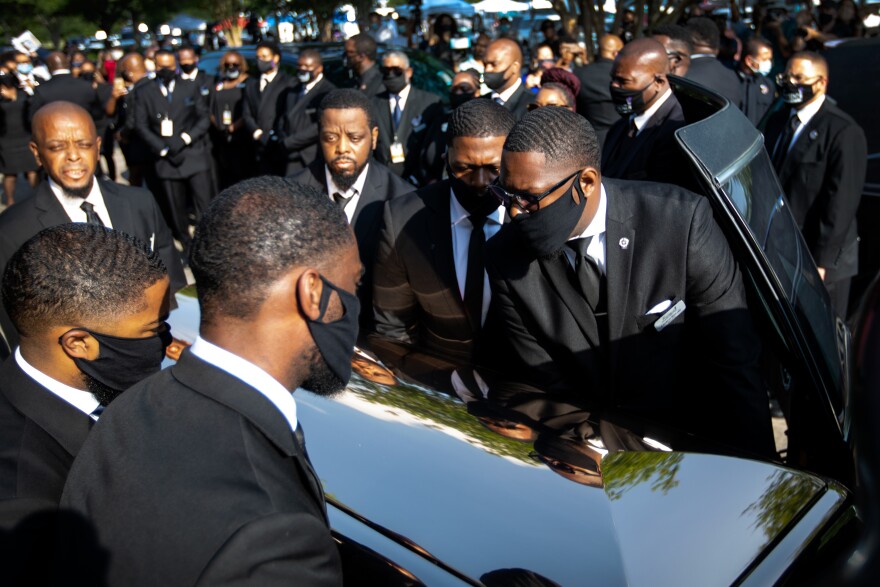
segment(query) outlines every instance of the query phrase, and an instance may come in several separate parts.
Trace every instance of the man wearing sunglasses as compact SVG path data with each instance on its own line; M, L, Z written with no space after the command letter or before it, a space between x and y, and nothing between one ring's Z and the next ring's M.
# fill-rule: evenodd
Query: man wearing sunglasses
M828 83L828 66L824 58L810 51L794 54L777 81L782 98L789 106L769 117L765 132L765 146L771 158L795 218L809 247L834 306L841 318L846 318L851 279L858 272L858 238L856 216L866 176L867 148L864 132L852 118L826 98Z
M619 408L758 455L774 455L768 400L758 370L760 342L754 333L737 264L706 200L675 185L603 179L598 164L599 149L594 131L582 117L562 108L542 108L528 114L510 133L504 145L499 178L489 189L505 204L511 219L489 243L487 257L493 300L490 312L504 334L499 340L513 347L502 368L545 390L580 393L597 408ZM707 415L707 393L714 412Z

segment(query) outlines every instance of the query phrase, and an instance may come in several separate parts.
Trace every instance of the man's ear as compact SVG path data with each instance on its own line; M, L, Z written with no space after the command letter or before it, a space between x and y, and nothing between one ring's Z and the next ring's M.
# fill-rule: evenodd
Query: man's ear
M43 166L39 153L37 146L34 141L30 141L28 145L30 149L36 160L37 164L41 167Z
M97 340L86 331L81 329L73 329L66 332L59 338L59 342L62 348L71 359L75 358L89 360L93 360L97 359L100 353L100 346Z
M310 268L303 272L298 278L296 284L296 294L299 307L301 312L310 320L314 321L320 319L320 306L323 287L323 283L317 270Z
M372 139L372 146L371 150L375 150L377 146L377 141L379 132L378 130L378 126L374 126L371 131Z
M580 180L582 189L586 198L589 199L595 193L596 189L600 189L601 181L601 177L598 170L593 167L588 167L581 173ZM574 196L576 192L573 191Z

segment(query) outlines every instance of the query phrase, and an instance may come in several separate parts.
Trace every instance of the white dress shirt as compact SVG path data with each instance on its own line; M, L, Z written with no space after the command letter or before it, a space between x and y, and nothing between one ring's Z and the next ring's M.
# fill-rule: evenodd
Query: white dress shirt
M333 201L333 193L341 193L346 199L346 203L343 210L350 224L351 222L359 201L360 196L363 190L370 164L366 164L352 187L347 190L343 190L337 187L332 178L329 169L325 163L325 176L328 194Z
M240 380L260 393L276 407L288 423L292 432L297 428L297 412L296 403L291 392L264 370L250 362L214 344L207 341L199 336L190 349L195 356Z
M278 68L277 67L270 72L261 75L260 80L260 92L264 91L267 86L274 80L278 72Z
M810 103L795 111L796 115L800 121L800 125L793 134L791 142L789 144L788 150L789 152L798 139L807 125L816 114L824 103L825 99L825 95L823 94L817 98L814 102Z
M312 81L305 85L305 94L308 94L323 78L323 73L321 73Z
M595 216L581 234L573 236L567 240L570 241L578 239L591 237L591 241L587 249L586 255L595 261L601 274L607 276L606 265L606 230L607 198L604 185L602 185L600 191L600 201ZM563 250L566 257L573 268L575 267L575 253L571 248L566 246Z
M69 386L43 373L28 363L23 357L18 346L15 352L15 360L19 367L30 377L41 386L75 408L97 421L98 416L93 414L100 404L92 393Z
M646 109L643 113L632 116L632 122L635 124L637 131L636 135L640 134L644 126L648 123L650 119L669 98L672 94L672 90L668 87L667 90L650 108Z
M517 80L515 84L500 94L496 92L492 92L491 98L494 100L496 98L501 98L501 99L505 105L508 102L512 96L516 91L522 84L521 78L517 78Z
M187 81L196 81L197 76L199 72L199 68L195 68L192 72L188 74L182 71L179 74L180 78Z
M71 222L80 223L87 223L87 218L86 213L81 208L83 202L91 203L94 207L94 211L99 216L105 227L113 228L111 218L104 202L97 178L93 178L92 188L88 195L85 199L67 195L62 188L51 179L49 179L49 186L57 199L64 209Z
M470 238L473 228L469 218L470 213L462 206L450 188L450 216L454 265L461 298L463 301L466 283ZM504 207L500 206L487 216L487 220L483 227L483 231L487 241L499 231L502 225L504 216ZM484 280L481 323L485 321L491 297L491 293L488 275L484 270Z
M172 95L176 84L176 80L172 80L167 86L161 81L159 81L159 86L160 90L164 97L168 97L170 92Z
M405 107L411 87L411 84L407 84L402 91L398 94L398 101L401 113L404 111ZM393 118L395 102L393 95L389 99L389 107Z

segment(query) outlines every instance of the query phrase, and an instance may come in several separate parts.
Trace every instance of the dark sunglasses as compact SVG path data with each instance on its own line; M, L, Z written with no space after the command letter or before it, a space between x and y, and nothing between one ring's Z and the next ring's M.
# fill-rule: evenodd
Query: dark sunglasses
M223 69L229 70L232 69L239 69L241 66L241 64L237 62L228 62L222 65Z
M404 74L404 68L398 66L394 66L390 67L383 66L380 67L380 71L383 76L391 76L396 77L400 76Z
M491 194L503 205L508 208L512 205L527 213L531 214L539 209L539 202L547 196L581 173L582 170L578 170L565 178L544 192L537 195L525 193L510 193L499 184L500 177L496 179L487 187Z

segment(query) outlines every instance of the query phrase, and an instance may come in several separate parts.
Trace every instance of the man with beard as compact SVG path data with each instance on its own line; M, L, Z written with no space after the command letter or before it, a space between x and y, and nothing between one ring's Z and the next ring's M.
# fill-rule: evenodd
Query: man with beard
M521 48L517 42L507 38L499 38L492 42L487 49L485 60L484 82L493 92L487 97L507 108L517 121L527 113L528 105L534 102L535 96L526 89L521 79L523 57Z
M504 221L504 209L486 188L497 178L504 141L515 122L512 115L502 106L488 100L472 100L451 111L447 133L448 150L446 156L448 178L386 204L374 282L374 304L377 333L467 360L471 359L483 328L491 296L484 265L485 242L497 233Z
M511 220L489 244L487 258L493 299L492 308L504 334L503 339L514 347L504 366L544 389L582 393L596 408L615 407L760 456L775 455L768 400L759 372L760 342L753 329L741 277L734 258L705 198L669 184L621 181L602 177L598 165L599 150L594 131L585 119L563 108L541 108L530 113L512 129L505 143L498 182L489 188L507 207Z
M73 466L61 503L92 522L102 547L109 551L108 585L341 585L340 560L328 527L322 484L309 462L293 393L299 386L325 396L343 390L349 379L357 332L358 299L354 294L362 273L355 240L344 214L319 191L268 175L242 182L223 191L197 226L190 262L197 282L201 317L199 335L177 364L135 385L109 408ZM69 530L61 532L61 549L75 567L91 573L78 554L79 535Z
M3 304L21 336L20 344L0 369L0 514L3 524L21 519L8 513L21 505L20 515L30 511L26 504L58 505L68 472L93 424L107 405L123 390L159 370L171 334L167 327L169 279L160 257L143 243L119 231L87 224L64 224L44 230L24 244L10 260L2 277Z
M186 281L179 255L174 246L170 231L152 195L144 189L125 186L95 177L101 142L91 116L80 107L68 102L53 102L40 109L34 116L31 150L48 177L37 189L33 197L23 200L0 214L0 268L4 267L15 251L24 243L44 228L71 222L79 222L106 226L126 233L149 245L160 257L168 269L172 292L186 286ZM10 349L17 344L18 336L4 312L0 312L0 321Z
M414 187L393 174L387 167L372 159L371 154L377 143L378 131L374 122L369 98L357 90L341 89L328 93L319 105L319 140L323 157L288 179L313 187L324 193L341 207L354 230L365 271L362 284L358 292L363 310L361 317L361 328L366 331L372 327L372 279L384 202L413 191Z
M379 131L375 154L376 160L389 167L391 171L409 181L414 182L418 173L419 155L430 125L442 115L442 105L438 96L414 87L411 82L413 73L407 54L401 51L389 51L383 58L380 70L386 91L373 98L374 117Z

